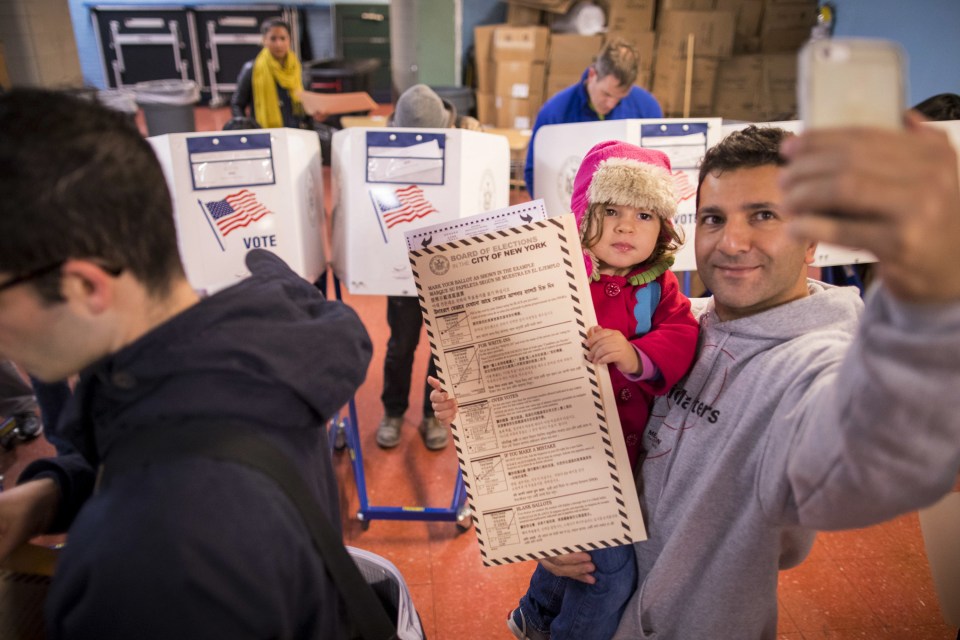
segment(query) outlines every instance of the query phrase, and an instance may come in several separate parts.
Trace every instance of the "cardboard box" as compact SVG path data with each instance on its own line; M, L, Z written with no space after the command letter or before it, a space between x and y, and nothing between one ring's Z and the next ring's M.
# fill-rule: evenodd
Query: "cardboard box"
M811 36L811 27L797 27L786 29L775 29L765 30L759 37L760 51L765 53L788 52L796 53Z
M761 32L768 30L802 28L811 29L816 23L819 9L816 3L801 2L792 4L767 4L764 9L762 19Z
M188 281L196 289L214 292L247 276L245 257L250 248L264 248L280 256L298 274L312 283L325 268L323 184L319 139L313 131L285 128L168 134L148 138L163 168L171 192L179 246Z
M534 8L549 12L565 14L577 0L506 0L507 4Z
M679 58L685 56L687 52L688 35L694 35L695 56L726 57L732 55L735 30L735 15L728 11L667 11L661 14L658 30L657 56L664 55L671 58Z
M710 11L716 9L717 0L659 0L659 9L661 12L668 11Z
M493 36L496 28L503 25L494 24L474 27L474 49L475 55L477 91L489 94L494 93L494 77L492 52L493 48Z
M739 41L755 37L759 35L763 9L763 0L716 0L718 10L732 12L735 17L735 36L734 49L738 48Z
M496 100L496 120L495 125L499 128L509 128L521 130L531 129L535 121L537 113L541 104L528 99L514 99L497 95Z
M763 55L738 55L721 61L718 68L714 105L714 114L725 118L750 121L759 121L763 103L763 88L764 74Z
M510 150L506 138L475 131L455 129L350 128L335 132L332 145L332 190L331 249L334 272L352 294L415 296L416 291L410 267L404 232L419 226L444 222L509 205Z
M477 92L475 94L477 113L477 119L484 125L495 125L496 121L496 96L492 93L485 93Z
M764 54L736 56L723 60L718 71L714 110L716 114L726 118L749 121L790 120L796 115L796 57L792 54Z
M766 92L763 110L768 119L784 120L795 119L797 114L797 55L791 54L764 54L764 87Z
M522 27L500 26L494 30L492 48L492 56L494 61L499 62L512 61L545 62L548 58L550 32L547 27L538 26Z
M739 38L735 39L734 54L742 54L759 53L761 50L761 37L758 35L747 38Z
M607 32L628 33L634 31L653 31L655 14L655 0L607 0L606 4L607 16Z
M693 63L689 114L684 114L687 69L686 60L681 58L675 59L657 57L652 90L662 108L666 117L708 116L713 115L713 100L719 61L715 58L695 57Z
M551 42L549 60L549 74L579 75L592 64L603 44L603 35L594 35L562 34L551 34Z
M806 2L793 3L789 4L768 2L765 6L760 31L760 49L764 52L795 52L809 39L812 29L817 23L818 7L816 3Z
M534 26L542 24L543 15L542 10L514 4L508 4L506 22L512 26Z
M545 76L545 62L505 61L495 62L495 95L499 97L530 100L538 104L542 104L544 96Z

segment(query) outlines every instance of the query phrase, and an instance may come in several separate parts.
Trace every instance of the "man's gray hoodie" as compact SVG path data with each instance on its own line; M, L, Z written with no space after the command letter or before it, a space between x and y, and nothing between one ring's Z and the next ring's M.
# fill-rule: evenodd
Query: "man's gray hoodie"
M720 322L710 301L702 314L697 358L688 377L655 402L645 437L646 456L637 482L650 540L634 544L639 568L638 589L628 605L615 638L692 639L696 638L755 639L777 637L777 570L796 565L808 555L816 530L864 527L931 503L950 489L960 465L960 305L921 308L896 302L882 287L872 293L860 324L862 305L855 289L835 288L809 280L810 296L745 318Z

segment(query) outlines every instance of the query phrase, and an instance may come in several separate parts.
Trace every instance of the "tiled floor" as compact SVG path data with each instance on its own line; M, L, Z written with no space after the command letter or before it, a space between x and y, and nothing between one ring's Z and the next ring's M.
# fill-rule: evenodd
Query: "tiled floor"
M915 513L869 529L820 535L808 560L795 569L781 573L779 593L780 609L779 639L794 640L873 638L904 640L953 640L958 634L942 621ZM358 507L357 488L347 453L336 454L335 463L340 480L344 529L347 543L380 553L399 567L408 582L428 637L434 640L509 638L503 619L523 592L533 567L530 563L496 568L483 568L473 530L462 532L451 522L396 521L374 520L365 531L355 516ZM415 359L415 382L401 444L391 451L379 450L374 441L375 426L380 417L379 396L386 339L385 298L378 296L355 296L345 293L344 300L358 311L374 341L374 356L367 379L355 396L369 502L377 506L450 506L457 464L451 447L439 453L426 450L418 436L420 385L426 367L427 349L423 341ZM7 471L8 483L25 461L49 451L45 443L37 442L19 450L0 464L12 467ZM198 130L220 129L229 116L226 110L197 109ZM718 599L737 597L735 584L717 595ZM525 199L524 192L514 192L513 200Z

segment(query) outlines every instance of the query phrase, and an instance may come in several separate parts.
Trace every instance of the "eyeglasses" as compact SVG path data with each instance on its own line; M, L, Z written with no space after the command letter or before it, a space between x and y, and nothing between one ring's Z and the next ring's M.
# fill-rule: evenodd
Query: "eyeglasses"
M56 262L30 271L24 274L14 277L6 282L0 284L0 293L22 283L42 277L57 270L61 269L67 260L61 260ZM110 275L115 277L120 275L123 271L123 267L111 267L101 266L102 269Z
M0 285L0 292L7 290L22 283L39 278L62 268L66 261L62 260L33 270L19 276L14 277L6 282Z

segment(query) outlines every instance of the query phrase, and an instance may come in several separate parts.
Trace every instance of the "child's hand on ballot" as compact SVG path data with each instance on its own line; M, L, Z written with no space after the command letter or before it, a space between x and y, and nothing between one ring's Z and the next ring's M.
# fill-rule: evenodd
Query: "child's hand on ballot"
M456 417L458 410L457 400L442 390L440 381L436 378L428 376L427 381L433 389L430 395L431 402L435 415L439 422L445 426L449 426Z
M640 359L635 348L620 331L595 326L588 330L588 337L584 344L588 351L587 356L588 360L595 364L614 364L624 375L638 375L642 373Z

